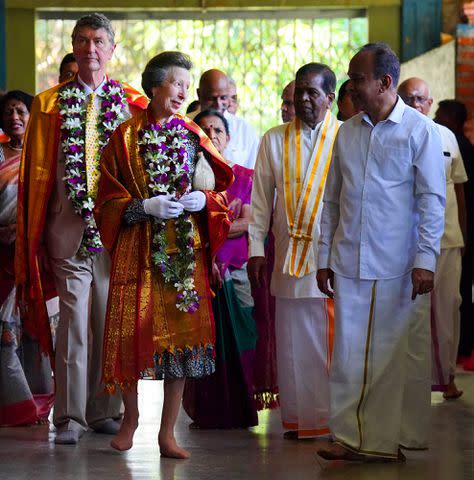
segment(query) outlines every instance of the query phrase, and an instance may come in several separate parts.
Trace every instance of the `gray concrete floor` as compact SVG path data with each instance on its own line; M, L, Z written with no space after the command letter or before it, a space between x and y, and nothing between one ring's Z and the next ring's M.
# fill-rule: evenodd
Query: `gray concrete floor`
M407 452L407 463L403 465L383 465L345 464L341 462L318 463L314 451L323 440L290 441L283 440L278 411L260 413L260 426L249 430L213 431L188 430L189 418L182 411L177 426L177 440L192 453L192 459L183 461L160 458L156 444L161 405L162 385L158 382L140 382L140 425L136 435L134 447L129 452L119 453L109 447L110 437L88 432L77 446L54 446L54 434L48 426L0 429L0 479L30 480L57 479L66 480L107 479L220 480L254 479L283 480L316 479L439 480L474 480L474 373L459 371L458 384L464 391L463 397L457 401L442 402L438 396L432 408L431 450L424 452Z

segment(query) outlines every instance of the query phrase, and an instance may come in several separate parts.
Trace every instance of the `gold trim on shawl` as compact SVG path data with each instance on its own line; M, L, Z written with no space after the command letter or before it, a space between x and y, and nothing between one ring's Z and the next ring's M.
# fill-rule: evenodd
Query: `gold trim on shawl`
M291 196L291 192L290 175L284 175L284 186L286 210L288 223L290 229L293 228L294 223L293 204ZM289 158L289 134L291 123L288 123L285 129L284 138L284 154L283 158L284 170L289 171L290 167Z
M283 157L283 171L285 203L290 241L283 269L284 273L299 277L315 269L312 246L314 224L320 204L332 156L334 142L339 127L338 123L329 110L325 114L322 126L318 135L316 146L311 154L311 159L304 176L304 183L301 182L301 121L297 118L286 126L284 134ZM295 162L290 162L290 139L293 130ZM320 179L318 183L313 182L316 178L317 172ZM327 160L322 164L324 154Z
M299 118L296 118L296 133L295 137L296 149L296 190L295 205L300 196L303 185L303 180L301 176L301 122Z

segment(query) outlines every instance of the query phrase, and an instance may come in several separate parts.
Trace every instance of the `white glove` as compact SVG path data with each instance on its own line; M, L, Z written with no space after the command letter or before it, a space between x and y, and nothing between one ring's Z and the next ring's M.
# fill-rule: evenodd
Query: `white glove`
M197 190L182 196L178 201L184 208L186 210L190 212L197 212L203 209L206 205L206 195L201 191Z
M150 198L143 201L143 208L146 214L151 215L157 218L164 219L176 218L183 212L184 208L182 204L172 199L171 201L172 195L168 194L169 195L161 195Z

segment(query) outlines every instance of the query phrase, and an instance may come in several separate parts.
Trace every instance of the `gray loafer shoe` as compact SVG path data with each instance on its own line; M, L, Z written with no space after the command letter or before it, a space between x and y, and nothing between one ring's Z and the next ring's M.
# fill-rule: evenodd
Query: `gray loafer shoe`
M110 435L115 435L119 432L121 425L121 421L114 420L110 418L107 418L103 423L96 427L94 426L92 427L95 432L98 433Z
M72 430L65 430L57 432L54 442L56 443L54 444L69 445L76 445L78 442L80 437L79 432Z

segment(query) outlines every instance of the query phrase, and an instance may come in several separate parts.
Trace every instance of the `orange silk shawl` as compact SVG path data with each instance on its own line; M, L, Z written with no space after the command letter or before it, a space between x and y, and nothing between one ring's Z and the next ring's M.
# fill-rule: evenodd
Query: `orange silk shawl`
M207 270L210 259L226 239L230 224L224 199L220 192L229 187L233 180L232 170L221 157L209 139L193 121L183 116L188 129L198 135L200 144L211 156L210 163L216 179L215 191L206 191L207 202L205 211L192 216L200 231L195 247L200 244L205 248L195 249L196 261L195 284L201 299L197 312L190 314L179 311L176 307L176 289L166 285L152 264L151 253L152 234L150 222L143 222L130 226L125 225L122 219L124 212L132 199L149 198L148 177L138 150L138 131L152 120L150 112L144 112L118 127L102 155L98 197L96 203L95 216L104 245L111 253L112 263L104 340L103 379L107 387L112 390L116 384L126 386L140 378L142 372L152 367L154 354L182 352L186 349L203 348L214 343L214 329ZM168 243L172 242L170 225L175 222L169 221L167 225Z
M17 294L25 329L34 339L38 340L41 348L51 356L53 351L50 326L45 301L46 297L43 267L45 250L41 244L49 200L55 179L60 135L60 118L58 108L58 91L63 83L37 95L33 101L20 164L18 190L17 227L15 250L15 279L17 286ZM122 84L127 94L127 98L132 114L147 108L148 100L136 90L126 84Z

